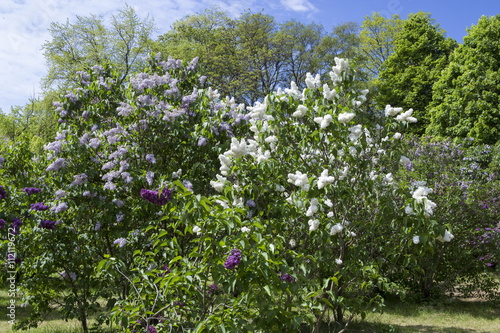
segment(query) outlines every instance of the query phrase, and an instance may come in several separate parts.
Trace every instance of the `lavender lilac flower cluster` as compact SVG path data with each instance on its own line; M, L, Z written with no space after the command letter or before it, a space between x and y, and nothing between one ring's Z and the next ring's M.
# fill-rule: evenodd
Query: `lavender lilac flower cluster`
M160 193L160 190L156 191L145 189L141 189L140 193L141 197L154 204L159 205L164 205L169 201L171 200L173 191L168 189L169 188L163 188Z
M224 267L231 270L238 266L241 260L241 251L238 249L233 249L231 252L231 253L224 264Z

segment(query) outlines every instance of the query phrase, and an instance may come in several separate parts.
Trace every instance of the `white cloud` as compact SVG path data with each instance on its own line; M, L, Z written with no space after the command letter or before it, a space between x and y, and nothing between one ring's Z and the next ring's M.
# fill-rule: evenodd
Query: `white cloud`
M284 6L288 9L293 11L304 12L313 11L317 11L317 8L311 3L307 0L281 0L281 4Z

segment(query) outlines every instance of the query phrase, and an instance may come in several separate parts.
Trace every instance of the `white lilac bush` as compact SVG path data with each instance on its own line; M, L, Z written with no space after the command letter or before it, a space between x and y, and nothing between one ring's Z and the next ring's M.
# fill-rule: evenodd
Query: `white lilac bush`
M282 332L306 325L317 332L323 322L336 323L338 330L346 327L354 316L382 308L383 299L376 291L392 286L385 274L409 265L412 247L428 247L435 238L451 241L451 233L432 219L435 204L429 197L432 191L422 183L398 184L393 176L401 165L400 142L404 128L415 120L409 111L387 106L381 124L374 124L361 108L368 92L352 90L353 76L347 60L337 59L327 81L321 83L320 76L307 75L307 88L300 92L295 84L267 96L260 102L248 107L249 133L231 138L229 149L219 155L220 168L210 185L220 194L197 200L179 217L171 212L159 218L172 223L153 237L154 243L151 253L137 252L135 258L137 273L124 274L131 280L135 277L135 293L115 307L114 317L124 325L123 319L134 330L213 330ZM166 259L165 271L151 269L160 254ZM101 263L103 267L120 267L124 264L112 258ZM179 239L190 239L191 244L181 245Z
M42 173L31 178L35 183L2 187L0 202L4 224L21 221L17 246L25 249L20 267L22 277L19 285L32 316L22 325L33 326L58 302L67 318L78 318L87 332L87 316L98 308L97 297L105 297L111 320L124 332L217 331L283 332L302 328L318 332L323 322L343 330L355 316L382 308L383 300L378 291L395 287L387 277L393 272L411 268L411 256L430 246L436 238L449 242L453 235L433 218L436 206L431 199L432 190L422 183L403 184L393 176L405 161L401 143L404 129L416 120L411 111L387 106L380 118L361 110L368 92L353 89L354 75L347 61L339 58L326 79L308 74L305 89L300 92L295 84L264 97L261 102L246 107L229 98L221 98L195 70L196 60L189 63L152 57L149 68L124 82L107 68L96 67L79 75L81 84L56 105L61 125L55 141L45 146L48 154ZM21 192L21 186L41 188L36 198ZM2 180L9 176L4 170Z

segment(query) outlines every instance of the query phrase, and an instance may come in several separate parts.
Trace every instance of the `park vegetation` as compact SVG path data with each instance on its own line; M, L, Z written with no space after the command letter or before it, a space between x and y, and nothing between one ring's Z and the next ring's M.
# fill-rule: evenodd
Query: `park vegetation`
M14 270L18 304L29 308L29 316L15 320L17 329L36 327L55 308L66 319L78 319L84 333L92 331L88 320L97 316L96 329L110 325L123 332L315 332L348 330L353 321L384 309L385 298L398 296L401 300L426 301L450 295L471 296L493 299L499 296L500 200L499 88L500 16L480 18L460 44L448 37L428 13L414 13L406 19L371 14L360 25L347 21L328 32L320 25L290 21L279 24L270 14L246 12L235 18L216 8L182 18L168 31L153 39L155 26L149 18L142 19L128 6L107 20L97 16L77 17L75 23L51 24L52 39L43 45L49 71L44 79L45 95L0 115L0 233L5 266L1 277Z

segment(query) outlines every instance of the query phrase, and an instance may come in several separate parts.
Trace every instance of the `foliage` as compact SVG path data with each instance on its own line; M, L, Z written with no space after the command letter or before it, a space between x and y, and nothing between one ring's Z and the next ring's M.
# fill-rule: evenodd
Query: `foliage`
M49 30L53 40L47 42L42 46L48 67L48 74L43 80L45 88L49 89L55 86L64 89L72 86L76 79L76 71L86 70L95 65L103 65L111 60L116 70L120 72L120 83L129 74L139 70L143 67L143 59L149 52L148 46L154 29L154 23L148 18L140 19L132 7L127 6L111 17L110 22L105 22L102 17L94 15L77 17L76 23L67 22L63 24L55 22L51 23Z
M208 197L200 196L176 183L173 200L153 211L151 225L142 231L149 235L146 247L137 244L130 234L123 248L130 252L137 246L131 266L113 254L99 264L103 276L124 277L133 287L127 298L118 300L112 312L113 318L128 331L144 330L151 325L157 330L232 331L256 331L279 332L298 329L307 322L316 332L325 320L340 328L346 327L355 315L380 309L383 299L373 290L390 288L391 284L380 272L383 262L396 260L413 246L412 237L415 230L429 239L446 234L443 227L428 219L434 206L424 195L411 197L408 188L397 188L389 171L398 169L400 130L409 118L393 118L401 109L388 109L385 127L374 125L360 108L365 95L352 89L353 76L346 61L337 58L337 65L332 69L330 82L322 85L318 76L307 75L306 88L301 92L295 86L268 95L262 102L249 107L250 132L231 138L230 148L219 155L220 172L211 183L218 195ZM404 215L404 204L413 206L414 215Z
M440 78L441 72L449 62L449 57L456 45L454 40L445 37L445 32L430 19L430 14L420 12L410 15L403 25L401 32L397 34L394 44L394 51L385 62L378 78L379 86L379 92L377 96L377 102L380 108L392 103L405 108L414 108L416 116L419 120L419 124L414 128L414 133L423 134L429 122L428 106L432 99L432 88L435 82Z
M448 65L435 85L433 91L433 98L431 108L431 124L427 133L447 137L474 138L475 142L493 144L497 141L500 135L499 89L498 72L500 64L499 54L500 16L481 17L477 24L468 29L468 33L463 42L454 52L451 57Z
M484 275L498 263L499 147L459 145L447 142L403 141L405 130L418 120L408 111L386 105L384 112L373 112L367 102L368 91L359 89L361 82L347 60L332 57L336 65L325 70L326 55L349 54L363 47L355 24L340 25L325 37L321 26L287 22L279 26L270 15L247 13L234 20L215 10L188 17L152 46L186 55L199 51L206 58L201 61L208 78L197 71L198 57L187 63L158 55L147 58L145 69L139 73L137 58L143 52L151 25L139 21L129 7L113 19L119 60L103 61L102 55L109 51L108 33L99 17L79 18L79 25L56 26L58 33L89 38L95 43L52 53L54 62L66 51L75 55L70 62L58 62L62 82L71 88L54 104L59 120L55 142L30 140L27 133L51 134L28 119L49 100L10 116L3 115L0 124L8 130L0 149L0 226L6 263L18 268L17 283L31 314L16 325L21 328L34 327L55 307L67 318L77 318L88 333L88 317L101 309L100 298L107 301L101 321L114 321L124 332L189 331L319 331L324 324L342 331L358 316L383 309L385 292L421 291L428 298L436 290L450 290L455 284L487 290L497 283ZM417 13L407 20L381 78L385 79L398 58L418 76L394 71L407 82L393 89L414 97L428 88L454 46L432 22L427 14ZM381 26L381 35L391 34L400 21L383 22L376 16L364 28ZM228 94L235 93L237 98L222 98L209 84L220 83ZM32 148L44 146L46 157ZM37 120L50 119L45 112ZM434 46L434 54L423 44ZM253 102L248 107L238 101Z
M5 114L0 111L0 145L8 145L12 143L27 141L29 146L33 152L40 153L43 149L43 145L53 138L55 134L57 125L57 119L51 111L52 106L51 103L52 94L48 94L42 99L34 99L22 107L16 107L12 108L10 113Z
M203 80L195 73L196 59L189 64L171 59L165 61L154 60L148 72L136 74L127 85L119 84L121 73L112 72L108 67L95 66L91 73L79 72L80 86L66 94L61 102L56 103L61 125L55 141L44 146L49 153L47 162L39 156L38 164L28 163L37 172L26 170L26 181L16 176L23 164L15 160L31 161L31 156L7 151L2 184L9 182L8 199L2 202L2 215L9 221L16 217L23 223L17 241L18 248L25 249L19 257L23 260L19 271L22 277L19 285L32 309L30 317L20 322L20 326L34 326L56 303L62 308L65 318L77 318L86 332L88 315L98 309L96 301L100 296L111 301L112 296L127 295L129 286L119 277L104 288L94 272L95 267L105 254L113 254L129 264L131 253L118 251L113 242L127 236L130 231L145 229L151 222L151 208L139 195L141 188L163 187L161 175L187 176L191 180L183 185L196 188L202 193L209 193L209 181L214 177L217 157L228 137L238 133L237 125L245 121L233 101L216 102L217 92L210 89L200 89ZM35 197L26 196L21 189L28 186L36 186L44 190ZM48 209L38 209L30 206L40 201ZM136 235L137 243L147 239L147 234ZM44 178L36 177L42 172L46 173Z
M413 257L415 262L407 272L412 278L393 277L425 299L437 298L447 292L454 293L458 291L465 296L476 292L483 297L493 298L497 296L498 284L491 275L483 274L497 262L498 254L498 198L499 182L493 169L487 169L493 156L491 147L478 147L444 141L412 138L409 142L408 154L401 162L406 166L399 175L408 181L423 179L433 184L433 200L437 205L436 213L442 223L448 225L453 229L454 241L450 244L435 243L433 247L418 248L418 255Z
M306 72L327 74L336 56L353 57L358 41L358 27L354 22L350 22L334 27L331 33L326 34L322 26L315 24L305 24L295 21L279 23L271 16L261 13L246 12L233 19L227 13L216 8L211 8L201 13L188 16L174 23L173 29L160 36L152 47L156 51L182 59L190 59L196 56L200 56L200 65L210 84L219 88L222 96L233 96L237 102L245 102L250 105L278 88L287 86L293 80L301 89L305 87Z
M361 30L359 34L359 44L357 56L363 58L362 62L363 66L361 70L366 71L370 77L377 77L385 62L394 51L396 37L402 29L403 21L398 15L394 15L389 19L376 12L370 16L366 16L361 26Z

